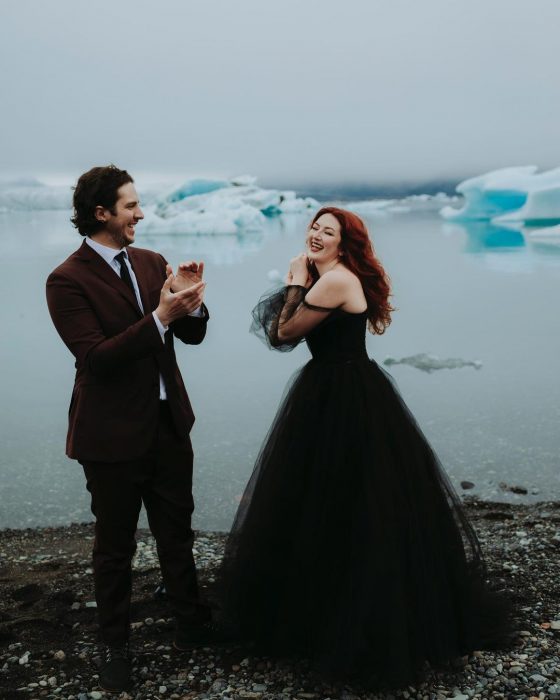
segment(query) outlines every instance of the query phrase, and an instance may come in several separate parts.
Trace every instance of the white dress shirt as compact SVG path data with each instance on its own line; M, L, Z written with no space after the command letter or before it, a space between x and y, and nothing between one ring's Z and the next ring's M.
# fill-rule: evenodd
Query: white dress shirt
M87 245L100 255L120 278L120 263L115 259L123 250L125 254L124 259L130 274L139 308L144 313L143 306L137 281L134 271L131 265L125 248L115 249L104 245L92 239L88 235L85 239ZM168 330L168 326L164 326L159 319L155 311L153 311L152 315L160 334L163 344L165 341L164 334ZM164 381L161 372L159 376L160 392L160 400L167 400L167 395ZM202 309L200 307L188 315L197 316L202 316Z

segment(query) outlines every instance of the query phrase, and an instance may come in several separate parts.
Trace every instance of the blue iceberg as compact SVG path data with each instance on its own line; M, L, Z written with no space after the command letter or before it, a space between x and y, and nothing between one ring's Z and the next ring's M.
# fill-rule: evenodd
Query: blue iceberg
M256 183L256 178L246 175L226 181L197 179L187 181L181 186L159 196L153 206L146 208L143 230L148 233L234 234L262 230L268 218L295 213L309 213L320 206L315 199L297 197L295 192L260 188Z
M465 199L462 209L457 209L447 206L440 210L441 215L448 220L463 221L490 221L498 225L545 226L560 223L560 167L538 174L536 165L499 169L461 182L456 189Z

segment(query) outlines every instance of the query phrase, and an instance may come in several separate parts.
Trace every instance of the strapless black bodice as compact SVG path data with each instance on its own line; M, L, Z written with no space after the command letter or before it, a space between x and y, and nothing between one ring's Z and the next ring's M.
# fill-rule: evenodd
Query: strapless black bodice
M348 313L341 310L336 310L310 332L305 339L313 359L319 361L335 361L368 360L365 340L367 317L366 312L359 314Z

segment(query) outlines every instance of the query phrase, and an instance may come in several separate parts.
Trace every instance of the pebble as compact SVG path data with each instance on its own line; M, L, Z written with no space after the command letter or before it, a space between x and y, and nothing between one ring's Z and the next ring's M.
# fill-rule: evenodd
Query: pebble
M61 661L65 660L66 656L65 652L62 650L57 650L59 651L55 652L54 657L57 661Z
M212 684L210 688L210 692L213 693L221 693L227 688L228 684L226 680L221 678L217 678Z
M519 583L527 597L518 599L518 611L523 627L513 647L507 650L474 652L458 667L427 677L422 683L387 694L361 693L357 687L338 688L313 677L305 663L276 663L266 658L254 656L242 657L236 649L196 649L186 656L170 651L171 635L164 601L153 601L152 594L158 584L154 541L148 534L140 548L143 564L153 569L135 581L135 594L143 599L137 610L148 618L131 623L132 635L134 691L114 698L120 700L282 700L442 700L560 700L560 617L554 596L559 570L553 536L560 538L560 506L547 503L548 520L541 515L544 506L488 506L481 502L472 509L489 565L499 572L499 586L515 591ZM29 700L56 698L67 700L108 700L108 694L98 689L98 679L89 664L96 652L94 615L81 621L79 630L67 638L45 637L44 646L27 644L25 636L0 650L0 698L5 677L14 670L21 688L18 697ZM73 626L69 609L78 610L93 596L91 579L82 577L74 584L71 571L66 574L67 585L57 611L67 615L68 631ZM221 536L208 533L197 537L197 562L201 563L202 584L207 586L220 560ZM69 563L83 571L86 564L77 556L68 554ZM67 666L55 664L59 651L73 662ZM51 561L60 562L59 546L53 545ZM18 666L19 660L29 653L29 663ZM486 518L499 510L501 517ZM4 542L0 539L0 557Z

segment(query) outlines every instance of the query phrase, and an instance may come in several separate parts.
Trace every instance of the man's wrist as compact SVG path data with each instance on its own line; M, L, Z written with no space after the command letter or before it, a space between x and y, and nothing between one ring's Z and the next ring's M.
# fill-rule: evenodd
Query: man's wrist
M156 309L152 313L155 322L158 329L162 335L168 330L169 324L169 320L165 316L160 310Z
M204 315L203 308L202 304L188 314L189 316L198 317L203 317Z

